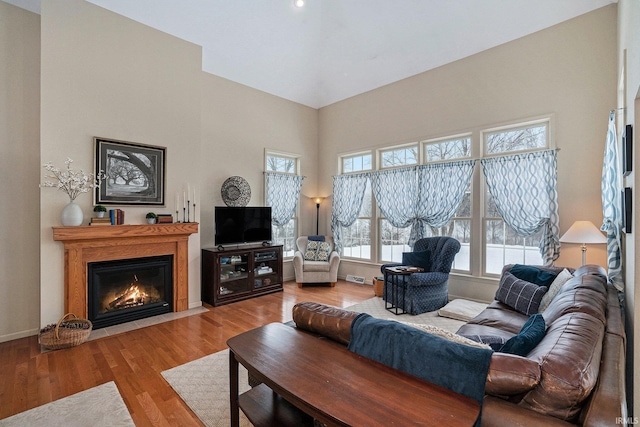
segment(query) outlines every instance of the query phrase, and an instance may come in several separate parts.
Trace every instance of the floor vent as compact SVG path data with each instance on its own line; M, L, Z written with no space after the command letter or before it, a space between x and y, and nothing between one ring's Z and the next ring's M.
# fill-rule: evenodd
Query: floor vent
M346 277L346 281L362 284L366 283L365 282L365 278L360 276L348 275Z

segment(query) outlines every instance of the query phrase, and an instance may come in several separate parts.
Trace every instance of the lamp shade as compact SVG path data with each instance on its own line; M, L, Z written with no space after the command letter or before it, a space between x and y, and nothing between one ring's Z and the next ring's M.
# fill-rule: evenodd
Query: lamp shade
M607 243L607 238L591 221L576 221L564 234L560 239L560 242L587 244L600 244Z

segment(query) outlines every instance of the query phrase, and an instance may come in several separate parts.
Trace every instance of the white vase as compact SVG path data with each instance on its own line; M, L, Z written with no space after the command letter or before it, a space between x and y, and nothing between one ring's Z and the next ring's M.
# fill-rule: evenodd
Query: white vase
M83 213L81 207L74 202L75 201L71 201L63 208L61 216L61 221L63 226L77 226L82 225L83 221Z

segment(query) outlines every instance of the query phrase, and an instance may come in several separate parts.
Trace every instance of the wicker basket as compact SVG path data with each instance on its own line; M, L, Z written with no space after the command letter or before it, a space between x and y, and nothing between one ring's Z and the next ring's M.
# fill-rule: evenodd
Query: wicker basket
M68 313L61 318L56 324L52 324L47 326L40 331L38 338L39 344L45 348L54 350L72 347L79 345L87 340L92 330L92 324L89 320L77 318L74 313ZM67 319L70 315L74 318Z

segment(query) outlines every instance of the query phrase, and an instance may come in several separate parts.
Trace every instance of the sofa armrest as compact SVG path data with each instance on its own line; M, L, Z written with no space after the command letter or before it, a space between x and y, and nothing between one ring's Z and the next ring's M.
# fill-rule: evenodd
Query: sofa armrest
M298 328L324 336L344 345L348 345L350 340L351 325L353 321L360 313L326 305L312 302L303 302L295 305L292 310L293 320Z
M337 269L340 262L340 256L337 251L332 251L329 258L330 270L332 270Z
M496 396L509 396L525 392L534 388L540 382L541 376L541 367L537 362L527 358L511 354L495 352L492 356L487 377L485 393Z

